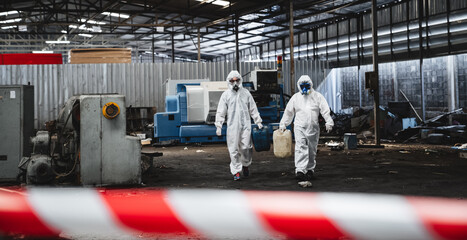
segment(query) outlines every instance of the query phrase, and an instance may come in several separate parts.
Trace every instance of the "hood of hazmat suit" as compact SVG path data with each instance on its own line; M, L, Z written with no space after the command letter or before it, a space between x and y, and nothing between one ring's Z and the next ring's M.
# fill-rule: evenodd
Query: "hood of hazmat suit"
M330 115L330 109L326 100L323 95L313 90L313 84L311 78L307 75L302 75L297 82L297 86L300 92L294 94L288 103L280 124L286 126L290 125L295 115L294 125L302 128L308 131L319 131L318 115L321 114L325 120L327 125L333 126L334 123ZM302 86L309 85L309 89L304 90Z
M242 77L239 72L234 70L229 73L226 79L229 89L229 90L224 91L219 100L216 116L215 125L217 128L221 128L227 117L227 143L231 159L231 168L232 174L234 174L241 171L242 166L248 166L251 162L252 153L251 130L251 120L252 118L255 124L261 123L262 121L255 102L250 92L246 89L242 87ZM236 79L239 81L232 81Z
M241 88L243 88L242 84L243 82L242 76L241 76L239 72L234 70L229 73L226 80L228 84L228 88L232 91L237 91Z

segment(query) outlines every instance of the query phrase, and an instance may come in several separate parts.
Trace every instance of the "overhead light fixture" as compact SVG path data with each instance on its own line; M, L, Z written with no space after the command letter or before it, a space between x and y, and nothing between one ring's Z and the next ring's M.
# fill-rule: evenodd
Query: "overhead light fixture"
M21 18L14 18L16 19L11 19L0 21L0 23L5 24L11 23L18 22L22 20Z
M70 42L71 41L63 40L55 40L57 41L52 40L50 41L46 41L47 44L69 44Z
M69 25L69 28L84 30L91 32L102 32L102 29L98 26L94 26L91 28L86 27L85 24L83 24L79 26L75 25Z
M79 36L88 37L93 37L93 35L89 34L85 34L81 33L83 34L78 34Z
M86 24L83 24L79 26L78 29L91 31L92 30L89 30L93 28L88 28L84 25Z
M10 11L2 12L0 12L0 16L6 16L15 14L19 14L21 12L14 10Z
M216 0L216 1L210 3L212 4L222 6L228 6L230 3L227 1L220 0Z
M78 22L93 24L101 25L105 25L107 23L105 22L104 22L92 20L82 18L78 20L80 21Z
M1 27L1 29L10 29L18 27L16 26L4 26L6 27Z
M129 15L125 14L118 13L108 12L102 12L101 14L103 15L115 17L121 18L125 18L125 19L130 17Z
M42 54L46 54L55 53L52 51L32 51L32 53L36 53L37 55L37 53Z
M61 30L61 33L67 34L67 31L65 30Z
M212 4L225 7L226 5L227 7L230 3L229 1L219 0L210 1L208 0L196 0L200 2Z
M102 30L100 26L94 26L91 28L92 32L102 32Z

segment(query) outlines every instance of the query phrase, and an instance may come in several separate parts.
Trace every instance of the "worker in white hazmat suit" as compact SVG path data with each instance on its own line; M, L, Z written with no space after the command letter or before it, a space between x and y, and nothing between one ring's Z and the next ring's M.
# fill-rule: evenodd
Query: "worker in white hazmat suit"
M240 173L243 172L243 177L248 177L249 173L249 167L252 161L252 151L251 128L251 117L261 130L263 127L261 123L262 121L255 102L252 96L248 90L242 87L242 77L239 72L234 70L229 73L226 80L228 84L228 89L221 96L218 105L215 122L217 136L221 136L221 130L227 114L227 130L226 139L231 161L230 168L232 175L234 175L234 180L240 180Z
M330 115L330 109L327 102L322 94L314 90L311 78L307 75L302 75L297 82L299 92L295 93L289 101L287 105L280 123L280 130L285 131L287 126L290 125L295 116L294 124L295 146L295 170L296 176L299 181L310 181L313 177L314 171L316 164L315 156L316 156L320 130L318 119L320 112L326 123L326 131L329 132L333 129L334 123Z

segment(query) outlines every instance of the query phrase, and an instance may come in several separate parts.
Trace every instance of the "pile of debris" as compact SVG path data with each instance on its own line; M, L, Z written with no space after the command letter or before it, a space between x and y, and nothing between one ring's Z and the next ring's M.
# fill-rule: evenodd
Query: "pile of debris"
M452 144L467 141L466 129L467 121L467 114L465 114L461 108L453 111L445 113L425 121L421 121L419 125L414 127L408 128L398 132L395 136L395 139L399 142L412 142L416 141L425 142L433 144Z
M439 115L428 120L423 121L409 102L389 102L387 107L380 106L379 117L380 137L383 141L402 142L400 143L413 142L418 142L434 144L451 144L467 142L467 135L466 131L467 121L467 114L463 112L463 109L458 109L451 112L446 112ZM324 119L320 118L321 136L328 137L337 137L342 138L345 133L356 133L360 145L374 142L374 127L375 125L373 107L367 107L365 108L353 107L342 110L340 114L331 113L335 125L331 133L324 132L324 128L325 123Z

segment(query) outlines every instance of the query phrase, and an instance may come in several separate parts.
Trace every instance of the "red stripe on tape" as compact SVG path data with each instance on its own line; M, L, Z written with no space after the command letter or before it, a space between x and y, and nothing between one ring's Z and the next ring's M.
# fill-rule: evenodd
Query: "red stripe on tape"
M167 202L166 191L139 191L117 190L107 190L105 191L100 191L101 196L107 204L109 208L118 219L122 223L130 228L148 233L159 233L166 234L170 233L187 234L192 233L178 218Z
M252 207L263 221L274 230L285 235L286 237L294 239L336 239L348 236L337 228L335 224L322 213L317 206L319 205L314 198L315 194L309 193L275 192L246 192L246 195Z
M4 192L0 194L0 232L7 234L22 234L38 236L58 236L59 232L53 230L45 225L37 216L32 208L27 201L26 196L18 193Z
M467 239L467 202L463 200L443 199L407 197L407 199L421 219L421 221L425 224L426 228L430 230L435 234L445 239L459 240L463 240Z

